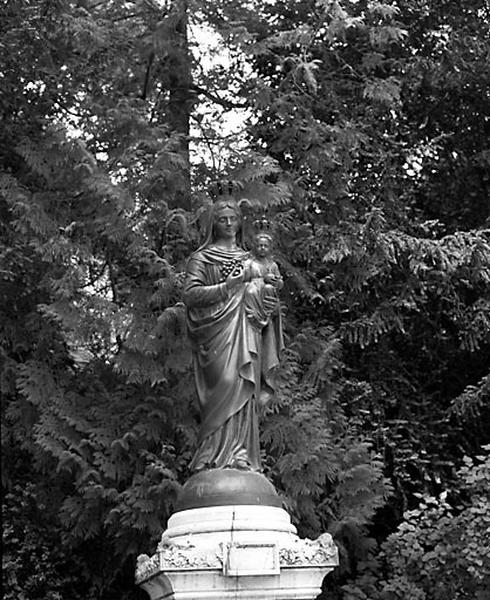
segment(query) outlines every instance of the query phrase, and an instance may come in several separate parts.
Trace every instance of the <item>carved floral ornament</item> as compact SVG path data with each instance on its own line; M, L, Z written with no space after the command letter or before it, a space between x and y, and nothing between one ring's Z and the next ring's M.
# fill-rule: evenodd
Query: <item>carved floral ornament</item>
M154 556L140 555L137 560L136 583L139 584L165 571L184 570L223 570L223 542L214 547L202 548L196 548L189 540L182 544L171 543L164 539L160 543ZM288 545L281 544L278 550L280 568L297 567L321 567L336 564L337 550L329 534L324 534L315 540L293 538Z

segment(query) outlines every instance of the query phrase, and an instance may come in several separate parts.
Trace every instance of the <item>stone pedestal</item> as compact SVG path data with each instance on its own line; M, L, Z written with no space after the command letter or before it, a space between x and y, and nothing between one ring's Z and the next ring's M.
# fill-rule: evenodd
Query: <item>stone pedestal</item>
M219 505L180 510L171 517L154 556L141 555L138 559L136 582L147 591L152 600L263 600L267 599L280 600L293 599L312 600L319 594L323 577L338 564L337 550L329 534L324 534L316 540L299 539L286 511L277 506L264 506L256 504Z

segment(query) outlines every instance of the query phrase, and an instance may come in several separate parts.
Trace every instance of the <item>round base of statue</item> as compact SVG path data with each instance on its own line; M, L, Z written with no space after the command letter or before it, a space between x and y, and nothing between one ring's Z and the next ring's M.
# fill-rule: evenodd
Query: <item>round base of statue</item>
M192 476L184 485L177 500L175 510L180 511L197 508L232 505L253 505L282 507L282 502L274 487L262 473L232 468L212 469L201 471Z

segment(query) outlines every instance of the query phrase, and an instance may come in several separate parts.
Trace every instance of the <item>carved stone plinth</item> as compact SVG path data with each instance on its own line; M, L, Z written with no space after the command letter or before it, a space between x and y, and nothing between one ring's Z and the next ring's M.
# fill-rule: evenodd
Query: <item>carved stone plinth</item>
M313 600L319 593L323 577L338 564L337 550L329 534L324 534L316 540L299 539L286 511L278 507L237 505L199 508L177 512L172 517L154 556L140 555L135 579L148 593L152 600L222 600L226 599L255 600L269 599L278 600L294 599Z

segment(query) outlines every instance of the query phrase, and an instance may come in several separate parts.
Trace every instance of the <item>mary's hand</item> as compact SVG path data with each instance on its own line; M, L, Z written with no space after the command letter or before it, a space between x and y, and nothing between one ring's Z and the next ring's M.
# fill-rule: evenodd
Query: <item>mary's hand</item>
M235 272L230 273L225 280L226 286L228 290L233 289L239 285L244 282L245 276L245 272L243 268L237 273Z

